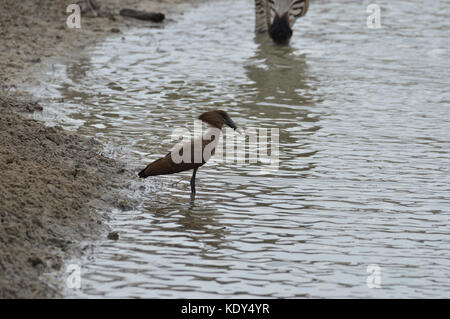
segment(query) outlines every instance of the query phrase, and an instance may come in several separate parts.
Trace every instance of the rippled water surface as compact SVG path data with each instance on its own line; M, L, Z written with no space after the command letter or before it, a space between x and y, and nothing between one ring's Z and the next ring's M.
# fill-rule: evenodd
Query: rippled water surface
M120 233L120 240L100 242L95 258L83 265L82 290L75 295L90 297L450 297L449 222L450 145L449 92L450 47L449 43L450 13L445 1L377 1L381 6L381 29L367 29L366 22L368 1L313 1L307 16L296 23L291 46L281 47L254 36L253 0L216 0L197 5L161 28L136 27L88 49L86 56L66 64L56 64L49 73L51 79L39 93L50 98L53 106L44 116L48 119L55 115L64 117L64 126L115 145L114 155L127 161L136 171L152 160L166 154L173 144L169 136L176 127L192 128L194 118L206 110L224 108L241 127L279 128L280 168L275 174L259 174L264 163L249 164L215 161L203 166L197 174L197 197L191 201L189 186L190 173L132 181L135 196L141 203L137 209L112 213L111 227ZM369 289L367 266L371 264L381 266L381 289Z

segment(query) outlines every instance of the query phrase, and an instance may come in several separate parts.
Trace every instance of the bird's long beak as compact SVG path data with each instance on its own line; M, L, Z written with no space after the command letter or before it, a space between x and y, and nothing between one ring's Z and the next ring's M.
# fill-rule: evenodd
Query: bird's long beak
M232 128L232 129L236 130L237 128L237 127L231 118L227 117L229 118L225 119L225 124Z
M241 135L246 131L240 127L239 126L236 130L235 128L235 132L236 132L240 135Z

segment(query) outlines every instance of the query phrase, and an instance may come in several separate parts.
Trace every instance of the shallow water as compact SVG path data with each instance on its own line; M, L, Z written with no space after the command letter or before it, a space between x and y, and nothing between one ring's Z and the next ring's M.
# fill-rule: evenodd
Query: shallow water
M382 29L366 28L366 8L369 2L341 1L314 1L306 17L296 23L291 46L281 47L253 36L253 1L235 0L218 0L199 5L162 28L135 28L88 49L86 56L69 63L55 64L48 74L50 79L38 93L47 97L53 106L42 117L48 121L64 121L62 126L116 145L109 154L124 159L137 170L167 152L174 145L169 136L176 127L192 128L194 118L204 111L219 108L227 110L236 123L244 127L279 128L280 167L274 174L259 174L264 163L248 164L216 161L203 166L197 175L197 197L191 201L189 187L190 173L133 181L135 196L141 203L138 209L112 214L111 227L120 233L120 241L102 241L94 259L82 265L82 291L68 291L68 295L94 297L450 297L449 222L450 143L449 92L450 47L449 43L450 13L443 1L427 1L420 3L380 1ZM367 285L369 264L381 266L381 289L370 289Z

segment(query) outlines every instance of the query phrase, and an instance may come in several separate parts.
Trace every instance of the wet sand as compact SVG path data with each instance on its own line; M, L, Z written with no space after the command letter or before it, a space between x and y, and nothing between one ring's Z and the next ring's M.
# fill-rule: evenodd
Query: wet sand
M106 191L113 192L124 176L125 171L121 164L102 155L101 145L95 140L69 133L57 127L47 127L36 121L19 116L16 108L32 109L37 106L29 101L2 97L0 116L0 201L1 205L0 216L0 297L4 298L53 297L58 296L58 288L38 278L41 274L54 270L63 272L62 266L65 259L81 253L80 241L93 239L103 233L103 222L105 217L97 213L96 208L107 207L114 203L102 194ZM101 201L91 201L96 198Z
M102 145L94 139L73 134L58 127L48 127L37 121L27 118L26 114L40 111L47 106L37 103L38 97L29 97L21 88L34 74L29 71L37 68L48 58L57 56L70 57L73 52L102 39L113 32L138 24L148 27L149 23L119 16L118 11L124 7L164 12L170 19L170 13L183 8L181 0L170 0L155 2L128 0L96 0L100 7L96 16L82 17L82 30L68 30L65 23L67 16L64 8L74 1L26 0L22 1L6 0L0 3L0 213L0 298L52 298L61 296L62 281L47 280L45 274L55 272L64 272L64 262L69 258L82 255L87 246L81 242L107 236L108 227L105 222L108 216L99 212L115 206L120 208L122 199L118 194L133 173L125 168L124 164L102 155Z

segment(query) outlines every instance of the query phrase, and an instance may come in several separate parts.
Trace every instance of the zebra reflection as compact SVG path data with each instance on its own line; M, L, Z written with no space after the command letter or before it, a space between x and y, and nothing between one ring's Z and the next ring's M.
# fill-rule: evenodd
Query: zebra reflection
M257 34L255 40L257 47L254 54L248 61L245 66L247 77L253 82L250 86L255 95L252 104L264 105L281 104L287 107L312 106L324 99L316 88L320 87L319 81L310 70L308 66L306 54L299 54L298 49L288 46L275 46L268 38ZM273 110L272 116L277 117L276 110L266 106L265 111L269 112Z

